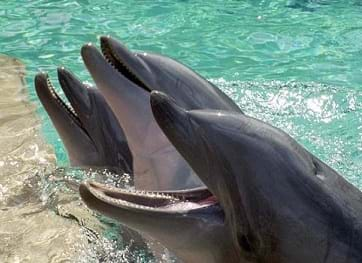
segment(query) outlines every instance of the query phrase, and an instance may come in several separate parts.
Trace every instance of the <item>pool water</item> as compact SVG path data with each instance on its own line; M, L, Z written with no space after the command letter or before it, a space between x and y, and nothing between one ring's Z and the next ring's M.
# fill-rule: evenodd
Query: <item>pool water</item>
M362 189L362 106L362 19L362 0L337 1L317 0L281 0L209 1L118 1L96 0L70 0L48 1L9 0L0 2L0 52L20 59L26 65L29 99L38 106L38 114L42 122L42 132L48 143L54 146L58 166L67 167L68 163L65 152L60 140L36 97L33 82L35 72L48 71L56 84L56 67L64 66L71 70L84 81L92 82L80 59L80 47L87 42L98 42L99 36L109 34L122 41L131 49L156 52L170 56L186 64L216 84L234 99L246 113L267 121L285 130L312 152L342 174L351 182Z

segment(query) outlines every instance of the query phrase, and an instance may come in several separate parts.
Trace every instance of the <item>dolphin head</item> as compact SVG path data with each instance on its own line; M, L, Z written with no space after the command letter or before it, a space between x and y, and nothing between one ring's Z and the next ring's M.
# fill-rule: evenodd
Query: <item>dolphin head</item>
M192 170L164 135L156 123L151 112L149 102L150 90L160 90L177 99L178 103L188 109L211 108L241 112L238 106L221 91L195 72L173 59L157 54L131 52L123 45L110 37L101 37L101 53L91 44L83 46L81 53L85 64L95 82L114 112L125 131L134 159L134 166L136 186L149 189L182 189L186 187L194 187L202 185L197 177L191 175L186 178L185 173L193 174Z
M225 215L225 225L234 247L240 252L240 258L257 262L359 262L361 258L361 219L362 213L361 203L362 197L360 192L346 181L333 170L307 151L286 133L266 123L245 115L228 112L204 110L185 111L167 96L158 92L153 92L151 96L151 104L156 121L173 144L190 165L219 203Z
M150 93L128 69L122 65L116 65L108 62L106 57L93 46L89 44L82 47L81 53L85 64L100 91L109 104L125 132L129 146L133 155L133 163L135 186L139 188L151 190L159 190L182 189L199 186L202 184L198 178L193 175L193 171L186 162L169 141L160 129L154 119L149 102L150 97Z
M86 203L88 207L117 220L122 223L146 236L150 237L159 241L185 262L195 263L198 262L224 262L225 257L230 262L239 262L237 253L236 254L224 223L224 215L223 211L210 192L205 188L197 188L188 190L176 191L159 191L155 192L145 191L126 190L107 186L93 182L86 182L81 184L79 189L82 200Z
M230 98L208 81L198 74L183 64L169 57L157 54L146 52L132 52L120 42L109 36L101 36L100 42L102 53L109 63L122 75L138 86L148 91L159 90L178 100L179 105L188 109L214 109L227 110L241 112L239 108Z
M116 172L132 173L132 156L130 151L122 129L110 108L98 90L89 87L82 83L70 72L63 68L58 68L58 77L61 87L69 101L70 105L65 103L56 92L46 73L38 73L35 78L35 85L37 94L63 141L68 153L71 165L81 167L107 168Z

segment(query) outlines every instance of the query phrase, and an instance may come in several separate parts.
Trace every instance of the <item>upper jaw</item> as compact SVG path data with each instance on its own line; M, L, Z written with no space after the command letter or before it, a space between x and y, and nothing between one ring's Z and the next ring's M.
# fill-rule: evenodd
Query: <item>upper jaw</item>
M59 96L49 78L48 73L41 72L36 75L35 80L35 86L37 94L39 98L46 110L57 126L58 125L70 125L70 123L76 126L80 132L84 134L86 138L90 141L92 141L89 135L77 113L70 104L64 102L62 98ZM65 123L58 123L63 122Z
M177 150L188 163L202 181L214 195L218 194L213 190L219 188L214 178L209 178L209 165L210 161L208 160L209 156L206 152L210 147L206 141L207 139L202 136L202 129L198 124L194 122L190 114L190 112L177 105L175 101L164 93L158 91L154 91L151 93L150 100L151 108L156 121L163 132Z
M137 53L134 53L129 50L123 45L109 36L102 36L100 39L101 50L104 57L107 61L110 64L122 75L135 84L140 87L149 92L153 89L149 86L149 82L147 80L151 74L149 69L144 61L139 57Z
M63 112L79 126L81 127L82 125L79 118L77 114L72 107L64 102L55 90L49 78L47 73L41 72L36 75L35 80L35 87L39 98L43 104L47 109L51 106L55 106Z
M125 76L118 70L116 65L113 64L109 61L106 58L95 46L89 43L81 47L81 55L84 63L100 91L103 93L110 94L119 93L120 87L126 86L127 87L138 86L135 84Z
M85 115L89 115L91 110L91 104L88 92L89 87L80 82L71 72L67 70L63 67L57 69L58 77L59 82L63 91L70 103L72 107L77 113L80 118Z

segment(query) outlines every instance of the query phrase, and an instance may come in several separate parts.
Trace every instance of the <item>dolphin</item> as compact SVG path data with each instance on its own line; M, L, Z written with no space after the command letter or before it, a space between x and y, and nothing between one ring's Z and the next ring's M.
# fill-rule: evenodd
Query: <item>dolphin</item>
M127 142L123 131L111 109L99 91L82 83L69 71L64 68L58 68L58 78L62 89L70 102L70 105L66 104L56 92L47 74L45 73L38 73L35 78L35 86L37 94L65 145L70 161L72 166L83 167L106 168L114 172L132 174L133 170L132 163L132 155Z
M133 157L133 162L135 186L142 189L155 190L173 190L200 187L202 183L159 128L153 117L149 103L150 94L151 90L160 90L175 98L181 105L188 109L212 108L237 112L241 112L238 106L227 96L212 84L190 69L170 58L156 54L132 52L115 40L109 37L101 37L101 54L94 45L89 44L82 47L81 53L86 66L97 86L112 109L125 132Z
M310 153L286 133L264 122L245 115L231 112L210 110L186 110L176 104L171 98L159 92L153 92L151 96L152 109L156 120L166 135L207 187L203 193L210 193L202 198L189 199L187 190L182 194L150 192L121 194L115 189L88 182L83 183L80 187L80 195L88 206L133 228L151 235L162 242L187 262L223 262L302 263L306 262L319 263L353 263L362 262L362 193L326 164ZM197 261L205 255L210 257L206 260ZM189 235L188 228L195 235Z
M89 208L109 217L117 220L122 224L140 233L147 238L155 239L172 251L176 256L184 262L193 263L201 263L226 262L238 262L239 255L235 254L237 250L233 248L232 239L224 223L224 214L223 210L215 200L213 196L207 189L202 187L187 190L171 191L147 191L127 190L101 184L94 182L88 181L82 183L79 188L81 198Z
M109 36L101 36L100 41L101 50L106 61L116 69L120 75L139 87L149 92L158 89L176 100L179 105L187 109L216 109L229 111L242 112L237 104L222 91L213 84L191 69L179 62L169 57L160 54L145 52L133 52L128 49L120 42ZM85 45L82 50L83 59L89 70L92 62L87 59L87 52L90 45ZM145 102L149 105L149 100ZM126 80L122 80L122 84Z

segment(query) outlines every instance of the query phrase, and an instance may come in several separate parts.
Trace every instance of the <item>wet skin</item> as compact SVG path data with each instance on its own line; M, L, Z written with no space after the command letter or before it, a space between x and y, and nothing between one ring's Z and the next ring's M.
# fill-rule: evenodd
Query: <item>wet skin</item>
M132 173L132 156L130 151L123 131L111 109L106 102L98 90L87 86L79 81L72 73L63 68L58 68L58 77L61 87L70 103L70 105L66 104L55 91L46 73L40 73L35 76L35 86L37 94L42 104L46 110L65 146L72 166L81 167L106 168L114 172L121 173Z
M362 262L362 193L335 171L306 150L287 134L279 129L259 120L244 115L230 112L209 110L186 110L176 104L171 98L159 92L154 92L151 96L151 104L156 121L169 139L190 165L207 187L196 194L189 190L178 193L124 192L89 182L83 183L80 187L81 197L89 207L98 211L159 240L186 262L272 262L298 263L310 262L314 263L325 262Z
M170 58L156 54L131 52L120 43L109 37L101 37L101 44L102 54L92 45L83 46L81 53L85 64L97 86L112 109L125 132L133 157L133 163L136 188L152 190L166 190L185 189L202 186L202 182L195 175L191 168L176 150L159 128L153 117L149 103L150 91L155 90L160 90L167 93L188 109L219 109L237 112L242 112L235 103L216 87L189 68Z

